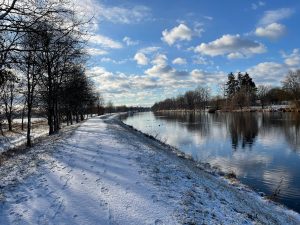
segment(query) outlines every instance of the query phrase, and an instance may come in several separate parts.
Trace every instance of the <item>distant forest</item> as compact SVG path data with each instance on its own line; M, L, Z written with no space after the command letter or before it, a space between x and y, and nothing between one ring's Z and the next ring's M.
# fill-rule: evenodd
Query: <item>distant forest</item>
M249 74L240 72L236 74L229 72L227 82L222 87L221 94L216 96L211 96L211 90L207 87L200 86L195 89L173 98L169 98L156 103L152 106L152 110L156 111L165 110L204 110L208 108L215 110L223 109L224 110L232 110L239 109L241 110L246 107L255 106L261 106L262 109L268 105L287 103L288 102L293 107L300 108L300 70L295 71L291 71L285 76L281 87L274 87L266 85L259 85L257 86Z

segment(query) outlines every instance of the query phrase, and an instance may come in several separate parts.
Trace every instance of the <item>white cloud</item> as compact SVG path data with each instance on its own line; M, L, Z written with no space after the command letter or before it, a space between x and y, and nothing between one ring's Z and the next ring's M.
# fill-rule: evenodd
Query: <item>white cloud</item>
M287 18L291 16L294 12L295 11L289 8L281 8L281 9L265 11L263 16L261 20L259 21L259 25L263 25L261 26L267 25L278 22L279 21Z
M254 78L255 82L260 83L272 85L280 85L280 81L284 78L284 76L288 74L288 71L292 71L296 70L300 68L300 53L299 49L294 49L291 54L287 54L283 52L282 51L282 56L284 60L283 62L272 62L272 61L260 63L249 68L246 71Z
M155 65L160 65L165 66L167 63L167 56L163 54L158 54L154 59L153 61L152 59L152 64Z
M195 35L199 37L201 37L202 33L205 31L203 27L204 24L199 22L195 22L194 25L193 29L194 33L193 31L194 35Z
M186 79L189 75L190 74L186 71L178 71L170 66L167 62L167 56L163 54L158 54L151 63L153 64L153 66L145 71L145 75L146 74L152 77L157 77L161 79L166 79L168 84L171 78L171 80L175 79L179 79L176 81L179 81L181 79Z
M277 39L285 34L286 30L286 27L284 25L276 23L272 23L264 27L259 27L255 30L255 34L258 36L262 37L266 37L272 39Z
M245 55L241 54L243 53L237 52L233 52L227 55L228 60L229 59L238 59L245 58Z
M139 50L139 52L146 54L150 54L156 52L160 49L160 47L154 46L149 46L151 47L146 47Z
M166 57L162 55L157 57L158 60L152 62L157 63L147 70L142 75L126 74L118 72L115 73L107 71L104 67L96 67L92 68L87 71L88 76L94 81L99 91L103 94L106 101L112 100L115 105L125 104L134 105L151 105L156 101L161 100L169 95L170 96L178 94L180 89L192 89L201 84L210 85L215 85L219 82L225 82L226 74L221 72L209 72L201 70L183 71L178 71L166 64L162 59ZM174 90L177 90L175 94Z
M87 38L89 42L95 44L99 45L104 48L106 48L119 49L123 47L121 42L115 41L108 37L98 34L94 34Z
M211 21L213 20L213 17L209 16L203 16L203 18L204 18Z
M193 57L192 55L193 61L194 64L205 65L211 64L212 66L213 62L208 60L204 57L200 55L194 55Z
M87 48L87 53L94 56L99 55L103 55L108 54L108 52L102 49L92 48Z
M129 37L125 36L123 39L123 42L125 42L127 46L132 46L140 44L139 43L139 41L135 41L133 40Z
M70 7L75 8L75 14L80 20L89 21L89 22L82 25L90 31L96 32L99 28L99 24L105 21L110 22L116 24L134 24L139 23L145 21L153 20L151 13L151 9L148 7L143 5L139 5L131 6L133 5L119 6L109 6L104 4L97 0L69 0Z
M147 7L142 5L139 5L131 7L121 7L119 6L109 7L102 4L98 6L100 7L97 11L98 15L100 18L100 20L104 20L109 21L113 23L128 24L134 23L138 23L145 20L149 20L150 17L151 19L151 12L150 8Z
M157 90L162 87L160 82L156 82L156 80L148 76L144 75L130 75L122 73L113 73L108 71L102 67L94 67L87 71L88 76L91 77L96 84L96 86L101 93L103 93L104 97L106 101L113 101L114 104L119 105L129 104L130 105L147 105L151 106L155 100L158 95Z
M254 10L259 9L257 8L261 7L265 5L265 2L260 1L257 3L253 3L251 4L251 8Z
M273 85L274 84L279 84L279 82L287 73L289 69L286 65L280 63L274 62L262 62L248 69L247 72L254 78L255 82Z
M300 67L300 53L299 49L294 49L292 53L289 55L284 54L283 56L285 59L284 61L286 65L291 66L296 66Z
M119 64L123 64L127 62L128 60L129 59L118 60L120 61L116 60L115 60L111 58L107 57L104 57L99 60L102 62L107 62L105 63L109 62L107 63Z
M194 51L202 54L212 56L227 55L228 58L247 57L248 57L254 54L260 54L266 52L266 47L262 44L258 42L247 39L241 38L240 35L232 35L226 34L228 35L224 35L220 38L208 43L202 43L198 46L196 47Z
M147 65L148 63L148 59L146 55L140 52L137 52L134 57L134 60L136 60L137 64L142 65Z
M135 54L134 59L135 60L136 60L139 65L147 65L149 62L149 60L147 56L149 54L153 55L156 52L160 49L160 47L154 46L149 46L151 47L146 47L141 49ZM163 55L158 54L152 62L156 60L165 60L163 59L167 57L164 55Z
M172 45L177 41L181 41L186 40L184 41L189 41L191 40L193 35L193 31L188 27L184 24L179 24L178 26L171 29L170 31L166 29L162 32L163 38L162 36L162 40L166 42L168 45Z
M113 23L126 24L138 23L145 20L149 20L152 16L151 15L151 10L149 7L142 5L130 6L124 7L126 6L109 6L102 4L95 0L81 0L80 3L82 8L87 8L87 9L94 14L90 14L95 16L101 21L105 20Z
M172 62L173 64L182 65L187 64L187 63L186 59L178 57L179 58L175 58Z

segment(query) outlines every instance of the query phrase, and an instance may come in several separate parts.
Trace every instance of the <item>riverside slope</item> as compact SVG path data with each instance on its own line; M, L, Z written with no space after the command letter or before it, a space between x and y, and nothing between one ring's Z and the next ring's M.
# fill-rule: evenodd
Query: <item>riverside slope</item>
M105 116L90 119L84 123L70 134L63 134L59 137L44 141L37 145L24 155L18 156L0 167L0 224L117 224L123 225L132 224L300 224L300 218L299 214L263 199L253 192L242 186L232 186L222 178L214 176L193 166L188 160L177 157L166 147L132 130L113 117Z

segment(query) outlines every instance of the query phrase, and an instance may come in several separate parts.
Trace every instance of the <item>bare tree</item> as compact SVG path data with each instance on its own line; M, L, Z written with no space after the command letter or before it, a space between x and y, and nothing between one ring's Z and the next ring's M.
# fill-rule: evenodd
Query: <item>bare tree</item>
M5 76L4 80L5 80L0 89L0 93L1 102L3 103L5 112L5 116L8 123L8 130L12 132L12 126L13 114L15 109L14 104L16 100L19 78L18 80L17 76L10 71L6 70L2 71L2 76Z
M299 99L300 101L300 70L295 70L297 71L290 71L283 81L283 89L284 89L289 93L290 93L295 102L298 107L300 106Z
M6 0L2 0L1 3L1 7L0 12L1 12L0 16L0 20L4 19L14 8L17 1L18 0L11 0L13 1Z
M18 68L23 75L22 79L23 87L23 95L24 101L23 111L26 107L27 111L27 145L29 148L32 144L31 137L31 130L32 124L31 126L32 111L36 98L37 92L36 88L40 74L42 70L42 66L39 64L37 59L40 52L38 50L38 45L36 41L36 33L30 32L23 36L22 46L28 50L18 54L18 60L23 63L17 64ZM22 117L23 119L23 112Z
M262 109L263 109L265 105L269 102L269 98L268 94L271 89L271 87L266 85L259 85L257 89L257 96L260 101L260 102Z

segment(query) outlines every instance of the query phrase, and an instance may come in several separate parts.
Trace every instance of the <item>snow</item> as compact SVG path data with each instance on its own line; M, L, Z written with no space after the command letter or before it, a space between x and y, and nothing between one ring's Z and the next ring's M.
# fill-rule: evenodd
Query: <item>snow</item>
M7 131L5 132L5 136L0 135L0 154L5 151L12 148L18 147L26 143L26 125L24 130L19 129L12 131L13 132ZM39 138L48 134L49 130L47 123L42 120L36 119L33 121L38 122L45 122L43 123L39 123L33 124L34 128L32 129L31 136L33 141Z
M299 214L262 198L257 194L243 186L231 182L200 169L190 160L177 156L168 147L137 132L122 123L114 116L104 116L90 119L80 125L66 128L62 133L52 136L41 142L24 154L18 154L0 166L0 224L119 224L123 225L132 224L300 224Z

